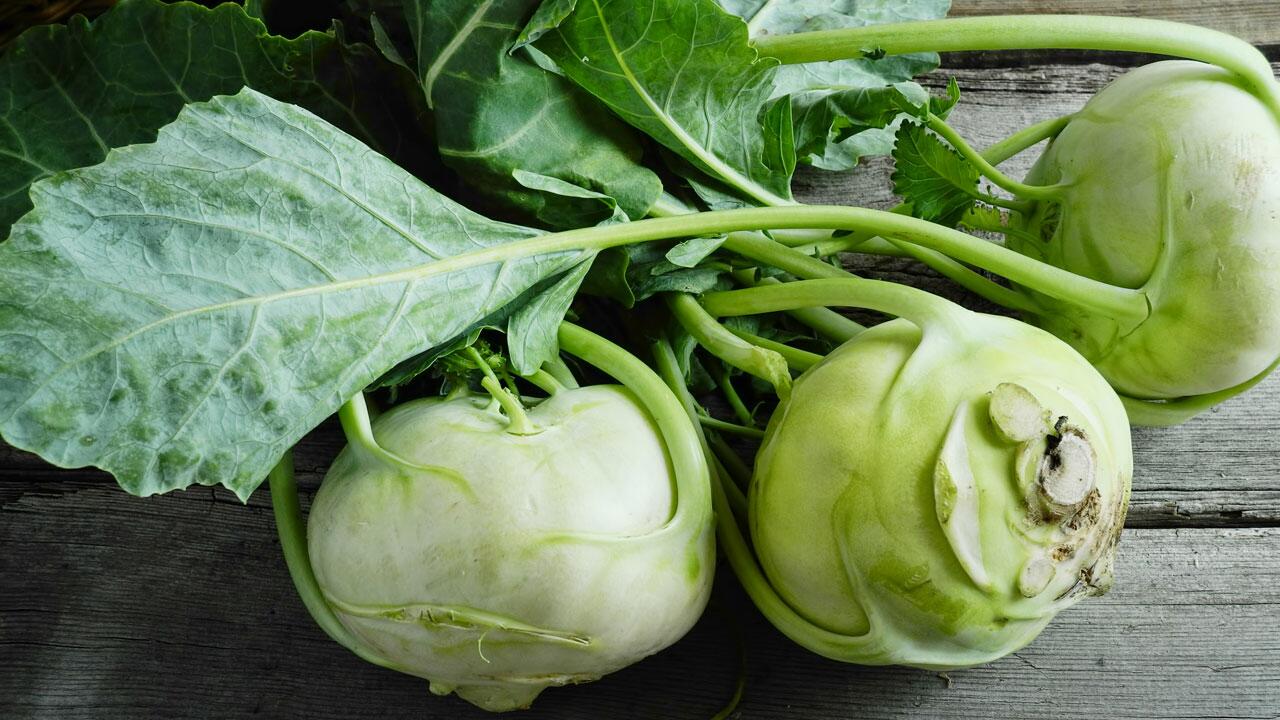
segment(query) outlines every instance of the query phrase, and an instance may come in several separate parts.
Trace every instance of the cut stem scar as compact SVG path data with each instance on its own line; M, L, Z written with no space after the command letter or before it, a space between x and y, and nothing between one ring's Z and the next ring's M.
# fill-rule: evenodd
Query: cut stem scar
M1097 465L1096 455L1091 443L1081 429L1066 424L1064 419L1059 422L1060 437L1051 437L1047 450L1041 461L1037 472L1039 492L1043 503L1052 514L1060 516L1071 514L1083 504L1096 485Z
M485 374L480 384L502 408L508 420L507 432L514 435L532 435L541 431L530 420L519 398L512 392L502 385L493 369L473 345L466 349L478 367Z

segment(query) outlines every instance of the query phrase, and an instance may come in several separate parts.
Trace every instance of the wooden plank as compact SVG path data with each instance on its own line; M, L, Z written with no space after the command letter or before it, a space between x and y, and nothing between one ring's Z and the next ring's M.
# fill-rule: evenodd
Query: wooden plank
M950 16L1038 13L1093 14L1146 17L1171 20L1196 24L1234 34L1256 44L1280 44L1280 4L1272 0L1220 0L1212 3L1196 0L954 0Z
M100 485L57 496L27 495L6 507L0 532L0 718L31 719L303 717L321 719L487 717L455 699L432 698L421 681L364 664L327 639L313 626L294 594L280 556L270 512L256 503L247 509L199 490L143 500ZM899 668L860 668L820 659L779 636L744 601L729 575L719 577L717 604L693 633L666 653L593 685L550 691L525 718L707 718L725 701L736 678L735 617L747 642L749 684L741 718L937 717L974 718L1032 716L1040 706L1087 717L1139 718L1208 716L1271 717L1280 706L1280 529L1129 530L1122 541L1116 590L1064 613L1035 644L991 666L951 673L952 687L934 674Z

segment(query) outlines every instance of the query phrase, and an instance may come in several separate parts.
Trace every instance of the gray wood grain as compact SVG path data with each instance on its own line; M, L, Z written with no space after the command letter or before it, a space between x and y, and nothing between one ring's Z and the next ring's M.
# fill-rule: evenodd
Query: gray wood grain
M1280 375L1247 394L1178 429L1135 431L1137 478L1114 591L1063 614L1033 645L994 665L940 676L914 670L859 668L823 660L790 644L762 620L723 572L717 585L716 604L690 636L659 656L590 686L548 691L526 718L706 718L718 710L732 690L737 670L737 637L746 644L749 685L740 718L964 718L1068 716L1122 718L1280 718L1280 452L1275 447L1280 419ZM432 698L421 681L364 664L324 637L299 604L280 557L265 488L243 506L227 492L200 488L153 499L129 498L100 472L54 470L31 456L0 445L0 719L305 717L323 719L488 717L454 698ZM1011 58L991 55L953 70L966 95L953 120L979 146L1035 120L1074 110L1122 68L1070 56L1072 66L1052 62L1014 68L992 65ZM797 186L806 200L890 206L886 162L876 162L849 175L803 174ZM334 427L327 425L308 437L299 453L300 482L308 498L341 440ZM860 272L909 281L965 301L964 297L912 262L853 260ZM1232 0L1209 7L1186 0L1164 0L1163 10L1229 14L1250 2ZM1255 39L1280 35L1270 0L1258 4ZM1017 9L1015 0L956 0L956 11ZM1069 9L1095 0L1056 0L1036 8ZM1031 163L1026 155L1009 163L1015 175Z
M219 500L209 492L195 491L142 500L101 484L54 496L29 495L8 504L0 528L0 576L6 582L0 605L0 718L223 718L266 717L351 718L486 717L458 700L431 697L421 681L377 668L354 658L320 634L297 600L278 552L269 509ZM824 660L791 645L758 617L723 573L715 606L691 635L668 651L593 685L547 692L526 718L704 718L712 715L732 690L737 666L736 636L744 637L750 675L742 718L951 717L1038 717L1047 709L1083 717L1275 717L1280 695L1280 528L1206 529L1131 529L1123 538L1116 589L1064 613L1031 647L988 667L950 673L951 685L934 674L899 668L859 668Z

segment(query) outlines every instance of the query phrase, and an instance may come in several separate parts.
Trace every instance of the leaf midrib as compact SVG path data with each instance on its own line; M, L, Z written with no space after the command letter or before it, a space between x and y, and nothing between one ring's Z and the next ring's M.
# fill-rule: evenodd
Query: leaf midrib
M434 109L433 88L436 80L445 67L483 20L494 0L484 0L476 9L459 31L445 46L423 76L422 83L425 98L429 108ZM418 16L421 24L422 17Z

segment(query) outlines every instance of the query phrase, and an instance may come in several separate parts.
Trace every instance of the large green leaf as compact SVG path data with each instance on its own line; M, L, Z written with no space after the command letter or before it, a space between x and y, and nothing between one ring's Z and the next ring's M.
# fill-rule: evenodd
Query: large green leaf
M846 170L855 166L863 156L889 154L899 118L884 119L879 100L887 87L896 86L909 97L923 96L923 90L907 81L938 66L938 56L934 52L781 66L774 75L774 96L791 95L796 121L796 141L802 160L827 170ZM751 37L934 19L946 16L951 0L718 0L723 7L747 21Z
M35 208L13 226L12 237L0 247L0 436L66 468L92 464L110 471L130 493L149 494L197 484L221 483L246 498L287 448L357 392L401 360L455 337L540 282L579 263L589 255L574 251L517 256L506 244L538 233L485 219L440 195L355 139L306 111L248 90L188 107L149 144L114 150L101 165L55 175L32 186Z
M593 224L610 217L611 209L590 197L546 192L516 178L516 172L549 177L613 198L629 217L643 217L662 190L658 176L640 164L640 149L631 131L586 93L561 76L543 70L525 58L525 52L509 53L518 32L539 2L532 0L405 0L405 15L416 45L417 69L423 90L435 113L438 146L443 157L469 185L503 205L550 227L567 228Z
M709 0L580 0L565 16L569 3L559 0L540 9L524 38L537 37L536 46L552 58L565 74L609 106L615 113L754 205L778 205L791 203L789 164L795 161L785 138L767 137L760 116L773 92L774 60L760 59L748 44L745 24Z
M0 55L0 239L6 235L10 224L32 206L26 193L31 183L56 172L100 162L110 148L152 140L157 129L174 118L184 104L234 92L247 85L310 109L412 169L425 173L420 100L403 85L406 74L365 46L348 46L332 33L308 32L293 40L270 35L262 23L236 4L226 4L210 9L187 3L167 5L154 0L128 0L91 23L78 15L65 26L40 26L25 33Z

